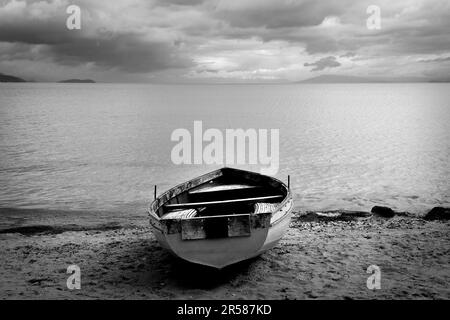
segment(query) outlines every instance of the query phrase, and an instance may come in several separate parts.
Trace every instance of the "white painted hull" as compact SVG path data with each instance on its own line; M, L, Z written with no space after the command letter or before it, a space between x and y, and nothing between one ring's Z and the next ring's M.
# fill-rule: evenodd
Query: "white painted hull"
M190 240L182 240L181 233L169 234L165 234L159 230L154 228L153 232L161 246L168 250L173 254L187 261L220 269L232 264L255 257L275 247L287 230L291 219L293 204L291 198L285 205L282 213L275 222L273 218L277 216L274 214L271 221L271 226L268 228L252 229L250 237L241 237L212 239Z

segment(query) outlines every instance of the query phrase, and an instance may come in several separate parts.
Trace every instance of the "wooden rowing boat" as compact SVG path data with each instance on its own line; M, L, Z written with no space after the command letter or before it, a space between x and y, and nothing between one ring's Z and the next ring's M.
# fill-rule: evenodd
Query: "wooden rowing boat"
M188 261L217 268L221 268L234 263L254 257L275 246L288 228L293 206L292 196L288 186L277 179L252 172L230 168L223 168L206 174L181 184L163 193L152 202L149 209L150 223L154 234L161 245L177 256Z

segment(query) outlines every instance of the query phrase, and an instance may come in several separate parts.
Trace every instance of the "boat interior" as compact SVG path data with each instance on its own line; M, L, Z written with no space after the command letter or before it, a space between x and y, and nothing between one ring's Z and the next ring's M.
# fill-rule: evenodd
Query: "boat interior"
M155 211L161 219L187 219L199 217L207 217L225 215L254 214L274 211L279 203L285 199L288 193L286 186L277 180L256 174L249 173L244 175L245 171L233 169L221 169L217 175L208 179L195 181L193 180L174 188L176 190L169 194L166 193L164 201L157 207Z

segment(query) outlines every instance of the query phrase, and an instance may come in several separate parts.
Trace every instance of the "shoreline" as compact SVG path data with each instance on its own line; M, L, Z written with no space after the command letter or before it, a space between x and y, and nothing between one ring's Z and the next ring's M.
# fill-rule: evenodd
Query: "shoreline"
M111 224L98 224L81 229L74 226L39 228L26 226L0 233L0 253L2 257L0 264L0 299L393 299L450 299L450 293L450 244L449 221L428 221L421 218L406 216L398 216L388 219L372 215L358 215L343 211L335 211L330 216L320 212L296 211L291 222L290 229L277 246L259 257L236 264L221 270L190 264L170 255L156 242L146 219L138 219L129 225ZM81 290L69 290L66 285L68 265L77 264L81 270ZM381 268L381 290L369 290L365 284L369 275L366 270L372 264Z

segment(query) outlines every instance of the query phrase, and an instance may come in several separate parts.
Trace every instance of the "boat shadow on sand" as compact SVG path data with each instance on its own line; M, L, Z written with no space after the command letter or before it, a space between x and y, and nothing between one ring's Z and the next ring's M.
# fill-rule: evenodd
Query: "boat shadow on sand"
M170 256L171 264L170 277L174 280L181 286L191 288L210 288L215 287L235 281L248 274L257 261L262 259L258 257L239 262L219 270L211 267L190 263L176 257Z
M259 261L264 261L259 257L250 259L231 265L219 270L214 268L197 264L191 263L174 256L164 249L155 241L150 242L145 245L141 243L136 243L131 247L128 255L124 257L115 257L121 262L120 273L116 273L115 277L117 282L123 282L125 279L131 285L136 287L144 287L153 291L166 290L178 290L212 289L226 284L237 285L249 276ZM140 261L137 265L135 261Z

